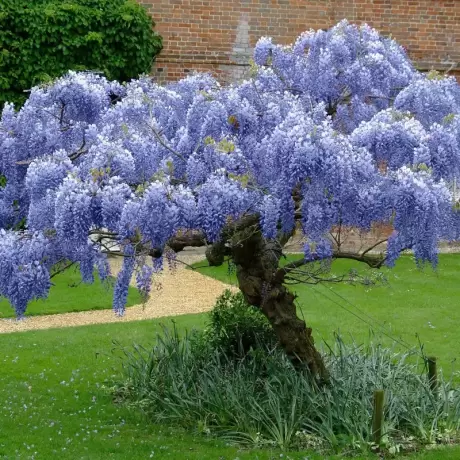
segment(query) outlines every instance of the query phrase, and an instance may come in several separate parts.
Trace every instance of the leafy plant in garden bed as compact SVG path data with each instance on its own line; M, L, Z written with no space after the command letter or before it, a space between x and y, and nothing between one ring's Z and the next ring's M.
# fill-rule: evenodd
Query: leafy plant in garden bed
M331 378L327 386L318 386L307 371L296 369L280 348L271 342L263 344L263 329L256 345L235 359L234 349L221 348L212 341L202 341L213 329L212 314L207 333L189 332L182 336L174 329L166 329L157 335L155 344L150 350L137 346L131 349L121 348L124 355L124 380L113 388L115 400L142 410L153 422L171 425L180 425L190 430L220 437L238 443L286 449L304 449L311 448L325 452L361 452L376 448L372 441L373 391L382 388L386 393L384 435L378 448L392 453L418 450L425 445L457 442L460 428L460 389L453 387L451 382L440 379L438 393L434 396L420 362L414 362L413 357L418 355L417 350L405 353L398 353L378 345L360 346L354 343L345 344L339 336L324 357ZM236 310L239 301L236 297Z
M162 44L161 37L152 30L153 22L144 9L133 0L2 0L0 7L0 107L6 102L22 103L26 98L25 90L33 86L60 76L70 70L88 70L104 72L108 78L126 81L150 70L154 57L161 49Z
M277 343L276 336L267 319L262 315L259 310L247 304L242 293L232 294L231 290L226 290L217 300L216 304L209 314L209 325L199 336L195 336L196 339L202 342L205 348L219 349L224 355L233 358L243 358L247 355L249 351L261 347L274 347Z

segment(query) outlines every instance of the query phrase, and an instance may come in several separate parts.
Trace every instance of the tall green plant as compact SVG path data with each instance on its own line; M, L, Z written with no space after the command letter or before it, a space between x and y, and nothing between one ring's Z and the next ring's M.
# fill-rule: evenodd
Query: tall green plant
M239 443L282 448L313 448L325 453L345 451L349 453L374 449L372 431L373 392L382 388L386 393L384 434L380 448L389 453L412 451L428 444L457 442L460 434L460 389L440 376L439 391L436 396L432 395L427 377L414 357L415 351L401 354L376 345L365 348L354 344L344 344L339 336L324 358L331 376L329 385L318 387L306 371L295 370L281 348L252 350L244 357L236 360L223 349L209 347L206 355L195 347L195 333L178 334L178 330L165 328L155 339L155 345L149 349L137 346L133 348L116 347L122 352L124 379L113 387L114 400L139 408L156 423L182 426L190 430L218 436Z
M7 101L22 103L26 97L25 90L37 84L62 75L69 70L91 70L103 72L108 78L122 81L126 81L150 70L152 63L162 46L161 37L153 31L154 22L144 9L133 0L1 0L0 5L0 106Z
M277 344L277 340L273 330L267 319L260 310L248 304L245 300L242 292L234 293L227 289L217 300L215 306L209 313L209 320L203 338L213 349L219 349L226 355L230 357L240 358L244 357L252 350L262 347L274 348Z

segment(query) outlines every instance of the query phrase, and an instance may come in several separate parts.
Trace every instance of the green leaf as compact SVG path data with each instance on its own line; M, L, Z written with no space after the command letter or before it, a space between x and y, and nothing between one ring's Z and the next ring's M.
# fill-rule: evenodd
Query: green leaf
M143 7L133 1L121 2L123 7L117 7L118 2L102 0L0 0L0 86L2 90L0 96L0 108L6 100L21 105L26 98L24 92L43 79L37 75L46 74L51 79L59 77L70 69L85 70L103 69L108 78L127 81L151 70L151 63L162 47L162 38L152 30L152 19Z

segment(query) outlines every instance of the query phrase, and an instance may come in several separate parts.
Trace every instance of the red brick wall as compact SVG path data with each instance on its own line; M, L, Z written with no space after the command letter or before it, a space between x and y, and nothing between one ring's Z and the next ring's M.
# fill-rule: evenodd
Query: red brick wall
M312 28L327 28L344 18L357 23L366 22L386 34L391 33L399 42L407 47L410 55L422 69L438 68L443 70L460 61L460 0L137 0L147 8L157 23L156 30L164 37L164 49L158 57L153 73L161 80L178 79L193 70L207 70L219 75L224 80L234 80L244 76L252 48L260 36L272 36L277 43L290 44L300 32Z

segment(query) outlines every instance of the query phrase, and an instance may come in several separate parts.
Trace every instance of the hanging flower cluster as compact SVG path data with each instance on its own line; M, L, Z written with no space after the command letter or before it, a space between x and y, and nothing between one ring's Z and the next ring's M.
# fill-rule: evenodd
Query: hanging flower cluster
M292 46L281 46L264 37L255 45L253 77L243 83L222 87L211 76L198 74L161 87L145 76L124 86L93 74L71 72L49 85L33 88L27 103L18 111L6 104L0 122L0 292L22 316L30 299L47 296L52 265L61 260L78 261L84 280L91 283L95 267L103 278L108 277L107 238L124 257L122 268L116 280L113 309L122 315L130 281L134 275L141 293L148 294L153 273L163 268L162 254L170 238L183 231L201 230L209 242L219 241L223 227L245 215L258 214L263 235L269 240L294 230L297 221L308 239L304 257L310 261L332 257L332 249L325 235L339 223L368 230L374 222L391 222L395 230L388 244L388 264L392 264L404 249L413 249L418 261L436 263L437 243L441 237L458 238L460 217L452 203L451 184L460 176L460 87L454 79L417 73L402 47L365 25L359 27L343 21L327 31L310 31L301 35Z

